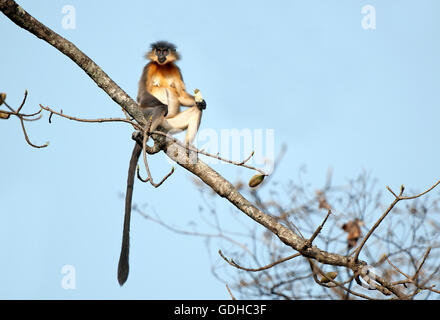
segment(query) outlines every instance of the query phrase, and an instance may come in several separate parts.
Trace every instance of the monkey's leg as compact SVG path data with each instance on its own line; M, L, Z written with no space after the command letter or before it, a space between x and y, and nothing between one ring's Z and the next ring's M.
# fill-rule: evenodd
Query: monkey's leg
M137 143L135 143L129 165L127 181L127 185L125 201L125 211L123 231L121 251L118 266L118 281L121 287L125 283L128 277L129 269L129 241L130 223L132 202L132 198L134 182L135 173L138 160L142 150L142 147Z
M168 109L166 105L162 106L159 106L151 108L148 108L144 109L144 116L148 122L151 116L151 121L150 131L154 131L161 123L166 115L167 115Z
M187 134L185 140L188 143L192 143L195 137L199 127L201 120L202 112L196 107L191 107L186 110L180 113L174 117L165 119L161 125L167 130L169 131L171 130L175 132L187 130Z
M177 131L188 130L184 142L187 147L187 156L196 162L197 157L195 155L195 160L190 154L189 145L193 142L197 133L201 120L202 115L202 111L198 108L194 106L180 113L176 116L169 119L165 119L162 125L166 130L170 130L175 132Z
M179 113L180 113L180 104L178 99L177 96L176 90L172 88L154 87L152 89L152 94L160 101L168 106L168 112L166 116L169 118L173 117Z
M190 110L192 114L189 118L186 137L185 138L185 144L191 144L194 140L199 128L201 120L202 115L202 111L200 110L196 107L192 107Z

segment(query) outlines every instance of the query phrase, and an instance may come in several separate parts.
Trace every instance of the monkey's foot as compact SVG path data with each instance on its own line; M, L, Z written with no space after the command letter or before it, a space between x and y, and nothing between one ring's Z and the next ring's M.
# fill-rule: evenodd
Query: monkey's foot
M188 163L195 164L198 160L198 152L190 148L190 145L187 144L186 147L186 154L188 158Z

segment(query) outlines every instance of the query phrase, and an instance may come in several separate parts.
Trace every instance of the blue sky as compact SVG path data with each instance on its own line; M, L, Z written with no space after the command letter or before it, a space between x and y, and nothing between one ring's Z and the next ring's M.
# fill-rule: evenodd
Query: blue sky
M283 181L296 177L300 167L307 166L306 180L313 185L321 186L329 167L333 167L335 182L343 182L366 170L379 179L379 186L389 185L396 189L401 184L418 191L433 184L440 176L438 139L440 67L440 47L439 2L434 0L344 1L129 1L41 1L18 1L24 9L49 27L74 43L90 57L132 97L136 96L138 79L145 63L143 55L153 41L165 39L176 43L182 55L181 67L188 90L200 88L208 104L200 129L275 129L275 153L286 143L288 151L274 179ZM38 145L50 140L49 148L37 150L26 145L17 119L0 122L1 175L0 180L0 273L1 277L0 298L45 299L229 299L225 286L210 273L210 261L203 240L169 232L135 214L132 220L131 271L126 285L120 289L116 279L123 218L123 200L117 195L125 190L126 172L132 146L130 127L124 124L82 124L55 117L50 125L44 120L27 124L31 140ZM37 110L40 103L81 118L121 117L120 108L71 61L51 46L18 27L0 14L1 51L0 92L7 92L9 105L20 104L25 88L30 92L25 111ZM198 209L202 202L189 174L181 167L159 190L137 182L133 202L147 205L165 220L182 227L199 217ZM76 290L66 290L61 287L63 265L73 265L76 271ZM376 30L363 30L361 8L372 4L376 10ZM218 163L214 168L230 179L251 176L251 172ZM73 5L76 11L76 29L69 30L62 27L64 5ZM169 170L170 165L162 154L151 159L153 174L159 178ZM218 210L231 210L232 205L219 198Z

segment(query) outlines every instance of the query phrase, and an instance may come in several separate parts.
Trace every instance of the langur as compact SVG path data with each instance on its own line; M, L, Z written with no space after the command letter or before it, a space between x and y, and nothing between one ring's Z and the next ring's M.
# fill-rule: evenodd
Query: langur
M198 101L186 91L181 72L179 68L175 63L180 58L175 45L164 41L160 41L151 44L151 50L145 55L150 61L144 68L139 83L137 101L146 118L150 123L150 132L162 127L166 132L175 133L186 129L185 146L191 144L196 136L202 116L202 112L206 107L205 100ZM129 270L129 238L132 198L135 170L142 148L139 144L135 143L129 166L125 203L125 212L121 252L118 267L118 281L121 286L127 281ZM181 112L181 105L189 108Z

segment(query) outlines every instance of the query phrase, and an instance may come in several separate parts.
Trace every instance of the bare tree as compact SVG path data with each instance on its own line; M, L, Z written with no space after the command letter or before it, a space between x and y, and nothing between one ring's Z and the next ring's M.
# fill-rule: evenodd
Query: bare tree
M417 270L411 274L403 271L393 264L395 270L405 277L397 282L389 277L376 275L372 278L371 271L378 259L367 261L359 259L360 253L368 252L368 244L379 239L376 233L382 222L400 201L416 199L424 195L438 185L440 181L424 192L414 196L404 196L404 187L397 193L389 189L394 199L378 220L369 228L366 234L359 242L352 252L342 252L329 240L316 242L323 228L328 228L327 222L340 223L334 216L332 204L326 197L329 190L323 188L319 204L326 210L326 214L319 223L314 219L305 218L302 232L294 222L290 221L291 211L301 213L303 209L294 207L295 201L282 210L278 202L270 204L263 202L256 191L251 192L248 199L241 193L239 188L228 181L200 159L190 162L185 145L161 131L150 132L148 120L144 117L136 102L125 93L97 64L74 45L38 21L12 0L0 0L0 10L14 23L48 43L68 57L88 75L125 113L126 118L96 119L80 119L40 105L42 109L31 115L20 114L22 105L16 110L2 111L2 119L12 115L19 117L27 142L33 146L29 140L23 125L23 119L38 115L42 110L49 112L49 120L54 115L65 117L74 121L89 122L105 122L116 121L132 125L137 131L132 137L142 146L144 162L148 176L144 181L148 182L157 187L171 175L173 170L158 183L154 183L147 162L147 154L153 154L163 151L172 160L199 178L202 183L227 200L243 213L265 228L265 238L280 249L270 251L276 261L262 271L268 278L271 265L282 265L299 260L308 262L310 270L300 269L294 271L308 279L312 278L318 286L324 286L342 294L367 298L372 297L351 290L353 282L358 286L364 286L361 279L366 279L373 293L381 297L403 299L411 299L421 291L437 292L434 288L429 286L426 281L431 279L424 262L429 258L434 247L428 249L421 259L412 251L411 256ZM278 282L268 288L256 286L262 296L268 292L284 298L296 298L294 294L288 295L282 291L285 286L293 286L294 282L287 273L284 278L278 278ZM236 162L225 159L217 155L211 155L201 150L192 149L197 152L220 159L229 163L258 171L256 184L253 180L252 185L256 186L266 175L262 170L246 165L248 158L242 161ZM345 226L352 243L359 238L359 221L363 221L360 216L359 220ZM251 287L253 281L261 285L262 281L249 272L251 279L242 284L241 288ZM324 270L329 269L344 270L347 275L345 280L337 280L337 274ZM291 189L293 198L303 197L301 190L296 187ZM246 270L235 262L222 254L225 260L234 267ZM154 140L154 146L150 147L145 143L148 135ZM352 200L360 206L364 200L360 198ZM230 241L239 243L232 234ZM284 251L288 256L280 259ZM371 252L371 256L376 256L376 252ZM412 285L411 289L404 287Z
M440 225L436 222L439 212L440 192L422 197L426 192L412 197L404 197L393 192L378 190L376 181L365 172L343 185L333 185L330 172L322 188L314 189L302 182L302 174L293 180L285 182L271 181L255 189L247 187L244 181L237 180L235 185L248 195L252 202L283 224L294 230L303 238L328 251L354 257L361 252L368 262L357 276L344 267L321 264L282 244L267 229L258 228L238 218L235 211L225 216L224 212L217 209L215 195L202 184L197 182L203 203L199 212L202 223L192 228L177 227L137 207L136 211L144 217L174 232L206 238L209 253L218 249L219 256L212 260L212 272L221 281L228 285L228 289L239 294L240 298L303 299L395 299L396 295L379 284L385 281L398 288L406 299L426 299L435 297L439 292L440 276L439 245ZM393 197L394 201L413 200L400 208L386 203L389 196ZM240 220L234 225L229 224L230 220Z

